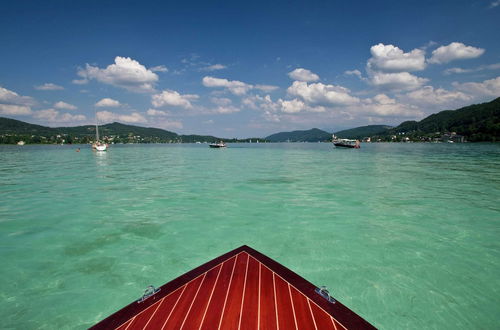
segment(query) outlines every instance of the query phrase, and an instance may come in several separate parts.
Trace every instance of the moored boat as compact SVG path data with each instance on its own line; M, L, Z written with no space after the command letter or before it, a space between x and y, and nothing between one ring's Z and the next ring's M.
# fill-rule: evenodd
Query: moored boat
M345 139L339 139L334 136L333 137L333 141L332 141L335 147L350 148L360 149L360 142L359 140Z
M169 282L157 289L150 287L141 299L133 302L95 325L90 329L260 329L374 329L373 326L335 299L323 288L318 288L284 266L248 246L242 246L192 270Z
M92 144L92 148L97 151L107 151L107 144L103 142L100 141L99 135L99 131L97 117L97 112L96 115L96 141Z
M213 143L209 144L209 147L212 148L224 148L228 146L222 141L221 141L217 143Z

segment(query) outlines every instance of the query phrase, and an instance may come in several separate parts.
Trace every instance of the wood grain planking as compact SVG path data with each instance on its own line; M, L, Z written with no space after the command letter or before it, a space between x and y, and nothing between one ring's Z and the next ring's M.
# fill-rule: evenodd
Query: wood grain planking
M288 287L288 282L284 281L281 277L274 275L276 290L276 298L278 309L278 321L280 329L296 329L296 326L294 318L294 312L292 307L292 303Z
M207 307L206 314L201 326L200 329L206 329L208 330L217 329L221 316L224 302L235 263L236 259L236 255L223 263L222 269L215 287L210 303Z
M153 318L149 322L146 329L157 329L161 328L181 294L185 286L182 286L175 291L158 302L162 303L161 304L155 313ZM134 321L130 328L126 330L135 329L143 329L145 324L148 320L145 322L141 321L140 323ZM149 313L147 313L150 317L155 310L148 309ZM147 312L146 311L138 315L139 316Z
M201 283L205 276L201 275L192 281L187 284L182 296L175 306L170 317L164 327L166 329L179 329L183 321L185 316L188 311Z
M335 329L335 328L332 322L332 317L327 313L316 305L315 303L311 302L310 304L313 315L318 329Z
M294 306L294 310L295 310L298 329L314 330L316 329L312 315L308 305L308 299L301 293L293 287L290 287L290 289Z
M132 329L143 329L144 327L150 319L153 314L161 304L162 300L159 300L154 304L150 306L149 307L139 314L135 316L127 330Z
M118 330L123 330L127 329L127 328L131 323L134 320L132 319L129 320L117 328L115 329Z
M241 309L241 305L244 292L243 290L245 285L245 277L247 269L247 265L249 258L249 254L245 252L240 254L237 259L233 277L230 288L220 325L220 329L238 329Z
M261 276L260 295L260 330L272 330L277 329L277 324L275 306L275 302L273 280L273 274L268 268L261 264L260 265Z
M245 292L244 297L241 320L239 329L257 329L258 327L259 289L259 262L251 256L249 259Z
M199 328L212 291L215 285L216 280L222 265L220 265L207 272L204 280L194 301L190 311L183 325L182 329L197 329Z

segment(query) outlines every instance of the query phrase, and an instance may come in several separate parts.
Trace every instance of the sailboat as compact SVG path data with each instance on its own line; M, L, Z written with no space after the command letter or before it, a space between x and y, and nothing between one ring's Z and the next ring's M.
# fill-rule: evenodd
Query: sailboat
M97 151L107 151L107 144L103 142L101 142L99 138L99 134L97 118L97 113L96 116L96 139L93 145L91 146Z

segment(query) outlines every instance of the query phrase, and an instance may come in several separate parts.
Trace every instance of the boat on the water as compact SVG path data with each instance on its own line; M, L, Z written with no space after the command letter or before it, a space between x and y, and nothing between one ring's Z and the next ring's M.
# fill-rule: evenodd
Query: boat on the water
M217 143L213 143L209 144L209 147L212 148L224 148L228 146L222 141L221 141Z
M359 140L345 139L340 139L335 137L335 135L333 135L333 139L332 141L335 147L348 148L352 148L359 149L360 147L360 142Z
M97 113L96 115L96 139L94 143L92 144L92 148L97 151L107 151L107 144L101 141L100 142L99 133L97 118Z
M93 326L91 329L272 329L375 329L373 326L331 296L325 288L319 288L277 262L249 247L244 245L204 264L165 284L159 288L149 287L142 297Z

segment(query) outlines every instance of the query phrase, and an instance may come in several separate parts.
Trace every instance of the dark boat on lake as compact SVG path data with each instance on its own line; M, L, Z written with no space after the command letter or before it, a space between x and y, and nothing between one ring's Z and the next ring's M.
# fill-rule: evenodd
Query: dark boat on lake
M95 325L91 329L254 329L375 329L372 325L330 296L326 289L317 287L282 265L248 246L242 246L196 268L156 289L152 288L140 299L123 308Z
M349 148L353 148L358 149L360 148L360 144L359 140L342 139L338 139L333 141L334 146L336 147Z
M213 143L209 144L209 147L212 148L224 148L228 146L223 142L222 141L218 143Z

